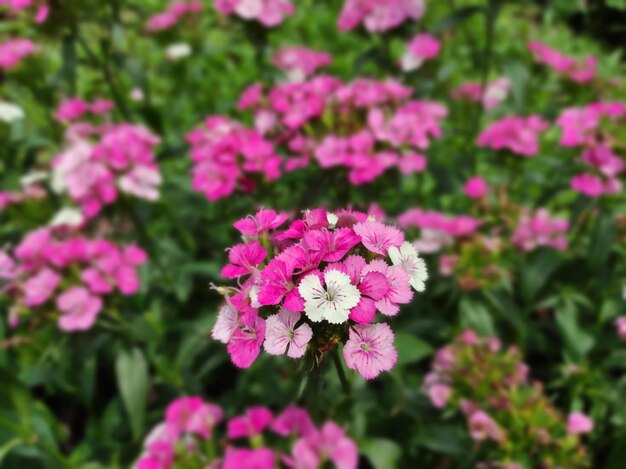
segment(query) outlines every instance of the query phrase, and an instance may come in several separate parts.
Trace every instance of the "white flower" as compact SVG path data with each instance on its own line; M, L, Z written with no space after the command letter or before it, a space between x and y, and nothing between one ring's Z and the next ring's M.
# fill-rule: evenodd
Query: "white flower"
M166 49L165 54L168 59L173 61L190 56L192 52L191 46L186 43L176 43L169 45Z
M20 182L21 186L25 187L35 183L40 182L45 180L49 178L49 173L45 171L35 171L26 174L20 178Z
M401 267L409 276L409 282L414 289L418 292L423 292L425 288L425 282L428 278L427 268L424 260L420 258L416 249L411 243L404 241L400 248L393 246L388 249L388 254L393 264Z
M412 71L417 69L423 64L424 60L423 58L417 56L410 51L406 51L403 55L400 60L400 64L402 71L407 72Z
M260 15L263 9L263 4L262 0L240 0L237 5L235 9L236 13L243 18L248 20L256 18Z
M133 101L140 102L144 100L145 96L143 90L140 88L136 87L131 90L130 97Z
M328 224L330 229L334 229L335 228L338 221L338 216L333 213L329 212L327 212L326 216Z
M323 274L325 286L323 286L318 276L314 274L309 275L302 280L298 288L298 291L305 301L305 312L309 318L314 322L319 322L325 319L329 322L335 324L339 324L347 321L351 309L359 303L361 295L358 289L350 283L350 277L345 273L335 270L329 270Z
M14 104L9 103L4 101L0 101L0 120L1 120L7 123L23 119L25 116L24 112L22 108Z
M76 208L66 207L56 213L52 220L49 222L49 226L53 227L58 226L64 226L75 227L80 225L83 221L83 216L81 210Z

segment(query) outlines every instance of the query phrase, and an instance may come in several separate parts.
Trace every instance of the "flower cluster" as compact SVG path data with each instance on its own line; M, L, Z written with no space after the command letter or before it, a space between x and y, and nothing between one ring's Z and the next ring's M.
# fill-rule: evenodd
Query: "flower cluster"
M202 10L202 3L198 0L191 0L189 1L177 1L169 5L165 11L155 14L149 18L146 24L146 31L151 32L157 32L169 29L176 25L184 16L192 16Z
M289 81L294 82L302 81L306 78L312 76L320 68L332 64L332 57L329 53L316 51L302 46L290 46L279 49L273 56L273 64L287 75Z
M52 189L59 193L67 192L71 198L81 206L85 217L90 218L98 214L103 206L111 204L118 198L118 190L148 200L156 200L159 196L158 187L161 183L161 176L155 160L154 148L161 140L143 127L130 124L106 125L98 128L86 123L78 123L68 128L67 133L68 147L52 160ZM101 138L94 144L89 138L92 134Z
M362 23L367 31L372 32L382 32L392 29L409 20L418 20L423 16L425 9L425 4L424 0L345 0L345 2L337 22L338 28L342 31L347 31L353 29Z
M3 210L12 205L18 204L26 200L37 199L41 199L45 198L47 194L45 190L41 187L40 182L47 178L47 173L39 172L33 172L22 177L20 181L21 189L14 191L4 191L0 190L0 211Z
M114 106L112 102L108 100L98 98L91 103L85 101L80 98L76 97L74 98L70 98L60 103L56 111L55 116L59 121L70 122L78 120L86 114L91 113L96 115L108 113Z
M594 79L596 75L597 59L593 56L588 56L583 59L578 61L574 58L565 55L556 50L551 48L540 42L533 41L528 43L528 48L531 52L536 62L547 66L556 72L579 84L584 84Z
M224 15L229 15L234 14L246 20L255 20L267 27L275 27L282 23L286 16L295 14L295 9L290 0L214 0L214 6L217 11Z
M22 38L17 38L8 40L0 44L0 70L7 70L15 67L26 57L35 53L38 49L36 45L31 40Z
M323 168L343 167L348 169L348 180L356 185L372 182L389 168L396 167L404 174L424 171L427 159L420 152L429 147L431 139L441 136L440 122L447 112L445 107L435 102L410 100L411 89L391 80L383 81L359 79L347 84L328 76L318 76L304 82L278 84L265 95L261 84L253 85L244 91L239 101L239 109L253 109L255 114L255 130L247 129L243 125L220 116L206 118L205 125L188 134L194 166L194 188L204 193L211 200L217 200L231 194L237 189L247 190L254 186L248 173L259 172L271 181L285 172L308 166L312 158Z
M466 330L453 342L437 351L433 364L433 370L424 379L425 391L435 407L459 409L465 417L470 435L479 445L480 455L488 459L493 467L521 468L524 461L531 461L536 465L548 468L566 467L571 468L586 467L586 453L578 435L590 431L594 425L583 413L575 412L570 415L567 424L562 416L545 395L540 383L531 381L528 376L528 367L521 361L519 350L513 347L503 350L498 338L479 338L472 330Z
M541 246L547 246L562 251L567 249L568 243L566 235L569 227L568 219L552 217L546 208L542 208L533 213L527 210L523 210L518 222L517 226L511 237L511 242L525 251L531 251Z
M20 318L31 316L37 311L57 318L58 327L65 331L82 331L92 327L104 304L103 297L112 294L116 289L123 295L131 295L141 288L136 268L147 261L147 254L137 246L131 245L121 248L111 241L104 239L88 239L82 236L65 235L48 228L42 228L28 234L15 249L13 258L0 251L0 278L10 281L3 289L11 294L13 301L9 316L10 325L14 327L19 324Z
M484 109L488 111L495 108L508 97L511 87L511 81L506 77L500 77L488 83L483 90L482 86L476 82L467 82L460 85L451 92L451 98L458 100L469 100L470 102L481 103Z
M329 463L341 469L356 469L358 462L358 447L334 421L326 421L321 427L317 427L305 409L290 405L275 417L269 408L258 406L249 407L244 414L227 420L225 431L220 428L225 415L220 406L203 401L202 397L192 396L176 399L168 405L163 422L154 427L144 442L144 452L134 465L134 469L167 469L183 466L192 469L212 468L235 469L243 468L274 469L280 462L289 468L318 469ZM224 439L220 440L218 433L225 433Z
M405 72L416 70L426 61L436 58L440 51L441 47L440 41L433 36L427 33L420 33L410 40L406 46L406 50L400 61L400 67Z
M35 14L34 20L37 24L45 22L49 14L50 8L47 1L25 0L0 0L0 5L5 5L11 9L12 11L17 12L28 9L36 7L37 8Z
M262 345L269 354L300 358L306 354L322 352L344 343L343 355L349 368L357 371L367 380L395 366L397 354L393 345L394 334L386 323L373 323L377 311L388 317L397 315L402 304L408 304L413 296L412 287L419 292L424 290L427 273L425 264L411 244L404 241L404 234L395 227L383 224L364 213L346 210L330 213L322 209L308 211L284 229L279 229L287 220L287 215L263 209L254 216L237 221L234 226L243 236L244 242L229 249L229 264L222 269L222 276L238 280L238 288L219 288L225 295L226 303L220 310L212 334L213 338L227 344L232 361L238 367L249 367L259 354Z
M538 116L533 115L526 118L514 116L507 117L491 123L478 137L477 144L482 147L486 147L496 150L500 150L507 149L520 156L529 157L535 156L539 151L539 134L548 129L549 123Z
M619 134L619 128L626 119L626 104L619 102L598 102L582 107L567 108L563 111L557 120L557 124L562 130L560 144L565 147L581 147L583 151L581 158L582 163L592 171L575 176L571 182L571 188L589 197L593 197L620 192L623 186L617 177L626 171L626 165L622 157L614 153L614 136Z

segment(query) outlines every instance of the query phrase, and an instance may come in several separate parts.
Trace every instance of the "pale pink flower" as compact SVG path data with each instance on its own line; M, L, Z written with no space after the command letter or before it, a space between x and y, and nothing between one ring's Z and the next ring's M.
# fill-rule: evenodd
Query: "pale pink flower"
M362 23L369 32L383 32L396 27L406 21L419 19L423 16L425 8L425 4L424 0L345 0L344 4L337 22L338 28L342 31L346 31L354 28Z
M219 309L216 322L212 329L211 335L213 339L221 342L227 344L238 326L239 322L239 315L237 309L230 304L226 303Z
M103 306L102 299L98 296L94 296L85 287L72 287L57 297L56 301L56 305L62 314L57 321L60 329L67 332L78 331L83 331L91 328L95 322L98 315Z
M479 177L474 177L469 179L466 183L464 187L464 191L467 196L474 199L478 199L483 197L489 192L489 187L487 183L483 178Z
M277 314L269 316L266 320L266 330L264 346L266 352L272 355L281 355L287 352L287 356L291 358L300 358L305 354L307 346L312 337L313 333L311 328L308 324L304 323L297 327L296 324L301 318L301 313L293 312L283 308Z
M394 227L385 225L376 221L368 221L363 223L358 223L353 226L354 232L360 237L363 244L366 248L372 252L383 255L387 255L388 249L393 246L398 247L404 242L404 235L401 231Z
M13 68L19 64L24 58L36 52L38 47L29 39L17 38L8 40L0 44L0 68L5 70Z
M268 408L259 406L249 407L244 414L230 419L227 424L227 436L231 439L247 437L252 437L256 435L259 435L269 426L273 419L273 414Z
M400 266L388 266L383 259L377 259L372 261L363 269L362 274L365 275L370 272L378 272L386 276L389 286L389 288L383 297L375 303L378 310L383 314L387 316L395 316L399 311L399 304L408 304L411 300L413 296L411 289L409 274Z
M339 324L348 320L350 310L358 304L361 296L359 291L350 281L350 277L346 274L337 270L328 270L323 274L324 286L319 276L315 274L311 274L303 278L297 290L305 301L304 310L308 318L315 323L325 320L333 324Z
M358 449L354 441L347 437L342 429L333 422L329 421L324 424L320 430L311 431L303 437L296 441L292 449L292 455L294 462L291 466L300 469L316 469L322 466L326 460L332 462L337 469L356 469L358 462Z
M433 406L439 409L443 409L450 398L452 394L452 389L446 384L437 383L429 386L427 392Z
M533 115L526 118L522 117L507 117L491 123L479 136L477 140L477 144L483 147L487 147L497 150L507 149L516 154L526 157L531 157L535 155L539 152L539 134L543 132L549 127L549 123L537 116Z
M118 186L121 191L147 200L154 201L159 199L159 187L163 181L159 169L143 165L141 166L136 166L122 176L118 180Z
M284 47L275 52L273 59L273 64L280 69L287 73L292 81L299 81L315 73L318 68L331 64L332 60L332 56L326 52L320 52L304 47L290 46L292 47Z
M359 372L366 379L373 379L382 372L392 369L397 360L397 352L393 345L394 335L390 327L384 323L380 323L369 325L356 325L351 328L349 334L349 338L344 346L343 353L344 358L348 367Z
M476 441L480 442L489 439L499 442L504 439L504 434L496 422L485 412L479 409L471 413L468 420L468 424L471 437Z
M51 298L52 294L59 284L61 280L61 276L53 270L48 268L44 268L24 282L23 286L24 296L24 305L29 307L38 306L44 303Z
M626 316L619 316L615 321L615 325L618 337L622 340L626 340Z
M588 416L581 412L573 412L568 415L567 428L567 432L572 435L576 435L580 434L589 433L593 431L594 425L592 420Z

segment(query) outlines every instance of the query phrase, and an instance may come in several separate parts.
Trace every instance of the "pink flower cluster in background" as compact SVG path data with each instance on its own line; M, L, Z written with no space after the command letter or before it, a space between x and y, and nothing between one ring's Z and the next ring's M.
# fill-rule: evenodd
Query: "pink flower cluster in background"
M477 103L481 103L485 110L491 110L495 108L508 97L511 89L511 85L510 80L506 77L500 77L488 83L485 87L484 92L480 84L476 82L467 82L460 85L450 93L452 98L458 100L468 100Z
M8 6L11 10L15 11L19 11L36 7L37 9L35 13L34 21L38 24L45 22L49 14L50 8L47 1L23 0L0 0L0 5L4 5Z
M511 238L511 242L525 251L531 251L542 246L546 246L563 251L567 249L568 243L566 235L569 227L569 223L567 219L553 217L546 208L542 208L533 213L527 210L523 210Z
M421 237L412 243L420 253L432 253L437 252L444 247L452 244L454 238L460 238L469 236L476 232L480 226L482 222L476 218L466 215L451 216L435 211L427 211L420 208L414 208L406 211L398 216L398 224L405 230L412 228L419 228Z
M539 142L539 134L548 129L549 123L538 116L534 115L526 118L515 116L506 117L491 123L486 129L482 131L477 140L479 146L486 147L496 150L500 150L507 149L520 156L529 157L535 156L539 151L540 147Z
M245 20L256 20L268 28L277 26L283 22L286 16L295 14L295 9L290 0L214 0L214 6L217 11L224 15L230 15L234 14Z
M549 463L557 467L575 467L586 458L584 447L574 436L592 431L593 423L587 416L579 412L571 413L567 422L545 395L540 383L531 381L528 376L529 368L521 361L519 350L513 346L503 351L500 339L494 337L480 338L473 330L465 330L452 343L436 351L431 372L424 378L424 389L434 407L441 409L450 408L460 410L466 420L469 433L478 445L477 450L488 457L492 467L506 467L499 464L507 463L507 467L515 467L514 462L531 459L534 463ZM510 453L513 446L518 454ZM515 441L515 445L506 444Z
M536 62L547 66L556 72L579 84L584 84L594 79L596 75L597 59L593 56L588 56L581 60L576 60L575 58L567 56L556 50L551 48L540 42L533 41L528 43L528 48L531 52Z
M35 53L38 49L36 45L31 40L22 38L17 38L8 40L0 44L0 69L8 70L15 67L26 57Z
M439 40L433 36L427 33L421 33L412 38L406 46L406 50L401 58L400 63L401 69L406 72L418 69L425 61L433 59L437 57L441 48L441 44Z
M97 98L91 103L85 101L77 97L64 100L60 103L56 111L55 116L59 121L70 122L75 121L87 114L90 113L97 115L108 113L114 106L113 102L101 98Z
M368 32L383 32L394 28L407 21L420 19L423 15L425 10L425 0L345 0L344 4L337 22L338 28L342 31L347 31L353 29L362 23Z
M169 29L176 25L184 16L191 16L202 11L202 2L198 0L192 0L190 1L176 1L169 5L165 11L155 14L149 18L146 24L146 31L153 33Z
M440 121L448 112L443 105L429 101L408 101L412 90L393 80L382 81L359 79L347 84L328 76L318 76L304 82L279 84L264 95L262 84L253 85L244 91L239 101L239 109L253 109L255 114L255 130L245 129L242 125L219 116L208 117L205 124L188 135L194 167L194 188L204 193L210 201L217 200L233 193L236 189L249 190L253 186L247 173L260 172L269 180L279 177L283 171L291 171L308 166L312 158L323 168L343 167L348 169L348 180L355 185L368 183L380 176L389 168L396 167L404 174L424 171L427 160L421 152L429 147L431 140L441 135Z
M340 469L356 469L359 457L357 446L335 422L329 420L317 428L306 409L295 406L288 406L279 414L275 416L270 409L260 406L249 407L244 414L229 419L222 431L224 414L220 406L203 401L201 397L191 396L178 398L169 404L165 412L165 420L154 428L144 441L144 451L135 464L134 469L169 469L175 467L181 460L199 467L231 469L249 468L260 469L273 469L282 463L288 468L316 469L329 463ZM205 450L212 443L215 449L219 440L219 454L210 454ZM271 434L277 442L270 446L262 442ZM223 432L225 436L221 441L219 435Z
M332 64L332 57L329 53L317 51L301 46L282 47L274 54L272 62L276 67L285 72L290 81L295 82L301 81L313 75L320 68Z
M42 228L28 234L14 250L14 260L4 252L0 253L0 277L11 279L10 283L4 288L14 299L8 321L12 327L17 327L22 316L27 317L36 314L54 314L55 308L60 314L57 320L58 328L67 332L88 330L93 326L104 304L104 297L111 294L116 290L123 295L130 295L138 291L140 283L136 268L147 261L147 254L137 246L131 245L122 248L113 242L105 239L89 239L82 236L66 235L48 228Z
M622 189L622 184L618 176L626 171L626 165L622 157L613 152L614 140L613 135L619 133L618 127L626 121L626 104L615 101L593 103L583 107L574 107L563 110L556 122L562 129L560 144L565 147L578 147L582 148L581 162L591 171L577 175L571 181L571 188L589 197L598 197L605 194L619 193Z
M86 218L92 218L100 212L103 206L111 204L117 200L119 191L151 201L158 199L161 178L154 150L160 139L145 128L137 125L127 124L106 125L99 127L83 122L68 127L66 134L68 147L52 160L52 189L59 193L66 193L80 205ZM93 143L89 136L99 136L98 142Z
M3 210L12 205L18 204L26 200L33 200L42 199L47 196L47 192L41 186L40 181L47 178L47 173L38 173L26 174L21 181L21 186L19 190L11 191L0 191L0 211Z
M240 368L249 367L259 355L262 345L269 354L300 358L309 350L327 350L337 345L337 339L345 343L343 355L348 367L359 372L367 380L394 367L397 356L393 343L395 335L386 323L373 323L377 311L388 317L398 315L401 305L409 303L413 296L412 288L420 292L424 290L427 277L426 266L412 245L404 240L404 234L395 227L381 223L365 213L347 210L331 213L321 209L310 210L284 228L278 229L288 221L287 215L264 209L253 216L237 221L233 226L243 234L244 242L229 248L229 264L223 268L222 275L238 281L238 287L217 288L225 295L226 303L220 310L212 334L213 338L226 344L233 363Z

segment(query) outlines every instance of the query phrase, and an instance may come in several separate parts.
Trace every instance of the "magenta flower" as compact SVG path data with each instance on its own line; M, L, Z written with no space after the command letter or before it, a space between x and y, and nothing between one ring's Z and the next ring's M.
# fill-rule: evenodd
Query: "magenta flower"
M274 469L276 466L273 450L266 448L257 448L253 449L228 447L225 454L222 469Z
M336 262L343 258L348 252L351 249L358 244L361 240L351 228L340 228L331 231L327 230L310 230L304 236L304 242L307 248L315 254L319 254L320 261L331 262Z
M307 410L293 405L290 405L279 415L272 421L270 427L273 432L281 436L285 437L293 435L301 436L305 436L314 431L315 431L315 426Z
M479 136L477 140L477 144L483 147L487 147L497 150L507 149L516 154L526 157L531 157L536 155L540 151L538 135L548 129L549 124L538 116L533 115L526 118L522 117L507 117L491 123Z
M253 437L260 434L269 426L273 419L273 413L266 407L257 406L248 408L243 415L231 418L227 424L227 432L228 438L235 439L233 438Z
M596 176L586 173L573 177L570 184L572 189L585 195L593 198L598 197L605 192L605 188L602 179Z
M434 59L439 54L441 47L441 43L433 36L427 33L421 33L412 38L406 47L406 50L401 59L400 62L401 69L405 72L416 70L427 60Z
M399 311L399 304L406 304L410 302L413 296L411 288L409 274L400 266L388 266L384 260L378 259L373 261L362 270L364 275L370 272L378 272L386 276L389 285L389 289L381 299L376 301L376 306L381 313L387 316L395 316Z
M344 347L343 351L343 355L347 365L351 369L358 371L365 379L373 379L382 372L392 369L397 360L397 352L393 345L394 335L390 327L384 323L379 323L370 325L356 325L351 328L349 334L349 338Z
M466 183L464 187L464 191L467 196L474 199L479 199L485 196L489 191L489 187L487 183L483 178L479 177L474 177L469 179Z
M376 221L368 221L363 223L358 223L353 226L354 232L360 236L362 242L366 248L372 252L383 255L387 255L388 249L392 246L400 246L404 240L404 236L401 231L394 227L388 226Z
M281 355L287 352L287 356L291 358L300 358L305 354L307 346L312 337L313 333L311 328L308 324L304 323L297 327L295 327L301 317L301 313L293 312L283 308L279 313L268 317L266 320L266 332L264 345L265 351L272 355Z
M8 40L0 44L0 70L4 69L5 70L13 68L19 64L24 58L36 52L38 47L29 39L17 38Z
M567 432L572 435L576 435L593 432L594 425L592 420L588 416L583 413L579 412L573 412L569 414L567 422Z
M238 244L229 249L229 259L230 263L223 267L221 272L224 277L232 279L251 274L256 267L263 262L267 255L267 251L257 240L249 243L244 243Z
M261 274L260 286L257 297L260 305L277 305L284 299L283 306L290 311L301 312L304 308L304 300L300 295L293 281L293 274L296 266L292 262L287 263L279 259L272 259L263 270Z
M358 462L358 450L354 442L346 436L343 430L333 422L329 421L324 424L320 430L310 432L296 442L293 447L292 454L295 463L294 466L303 469L316 469L323 466L325 461L329 461L333 463L337 469L356 469Z
M266 233L270 230L276 229L284 223L288 218L288 214L278 214L273 210L261 209L253 216L246 217L235 222L233 226L245 236L250 237L257 237Z
M259 354L265 337L265 320L259 317L252 317L250 318L241 318L243 322L235 329L228 342L227 349L230 355L233 364L239 368L247 368L255 361Z
M62 279L60 275L54 271L48 268L44 268L24 282L23 288L24 294L24 305L30 307L38 306L44 303L50 298Z
M57 321L60 329L67 332L82 331L92 328L103 305L101 297L92 295L85 287L72 287L57 297L56 301L56 305L62 314Z
M171 425L183 432L192 433L196 434L205 439L211 438L213 433L213 429L223 420L223 411L219 406L209 403L205 403L199 396L189 396L180 398L170 403L166 410L165 420L167 424Z
M521 216L511 238L512 243L526 251L530 251L542 246L548 246L562 251L566 249L568 245L568 241L566 235L569 227L569 223L567 219L553 217L545 208L537 210L533 215L527 211L523 211Z

